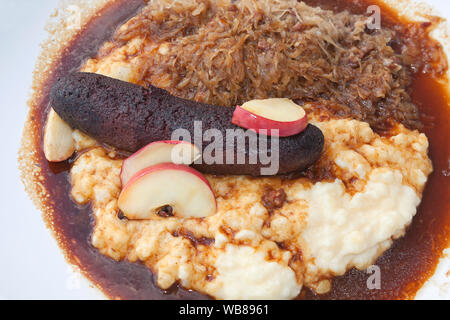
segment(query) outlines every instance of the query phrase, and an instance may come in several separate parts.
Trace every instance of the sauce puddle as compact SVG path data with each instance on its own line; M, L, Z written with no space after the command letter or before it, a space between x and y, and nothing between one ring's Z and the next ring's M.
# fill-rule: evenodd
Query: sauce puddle
M449 171L450 151L450 108L448 94L443 84L426 76L420 75L415 78L411 88L412 98L419 107L423 117L424 131L430 142L429 153L434 169L428 180L418 211L404 237L394 241L393 246L380 257L375 263L381 270L381 290L367 290L367 281L369 274L353 269L343 276L334 279L332 291L326 295L318 296L310 290L305 290L303 298L310 299L413 299L416 293L433 274L444 249L449 246L450 222L450 176L445 173Z
M369 274L352 269L345 276L334 278L331 292L325 295L317 295L309 289L303 289L299 299L398 299L413 298L417 291L434 272L442 252L449 245L450 179L449 157L450 153L450 110L448 97L443 85L430 76L418 75L410 89L414 101L419 107L424 116L425 131L430 141L430 155L433 161L434 171L430 177L418 212L405 237L395 241L392 247L380 257L376 263L381 269L381 290L368 290L366 284ZM35 160L41 168L45 187L50 195L50 199L47 204L53 208L54 213L49 215L48 222L58 236L58 241L70 262L80 267L84 274L110 298L133 299L205 299L209 297L175 286L166 292L161 290L155 285L154 276L144 264L115 261L99 253L90 243L93 221L90 206L78 206L70 198L70 183L68 179L68 171L73 160L51 165L43 156L42 147L42 131L36 134L35 147L40 151ZM145 3L141 0L117 1L103 9L100 16L92 20L76 39L72 42L49 78L43 92L42 99L34 105L31 112L37 124L37 128L43 128L48 108L48 92L55 80L62 75L78 69L86 58L94 56L102 44L111 37L117 27L134 15ZM363 13L369 4L360 0L356 6L353 1L343 0L336 1L322 0L314 3L338 10L346 8L356 13ZM393 21L392 15L386 10L389 23Z

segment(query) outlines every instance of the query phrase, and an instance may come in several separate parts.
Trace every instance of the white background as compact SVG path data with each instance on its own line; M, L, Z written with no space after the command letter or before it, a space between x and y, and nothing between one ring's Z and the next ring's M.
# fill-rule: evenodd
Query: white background
M0 73L1 112L0 121L0 235L0 299L103 299L102 294L85 280L72 272L52 237L44 225L40 215L26 195L20 182L17 166L17 154L23 125L27 112L26 101L29 95L33 68L40 49L39 44L46 36L43 28L46 20L59 1L55 0L0 0L0 62L1 66ZM426 0L438 8L443 16L450 17L450 2L446 0ZM449 293L441 286L440 290L430 286L420 297L450 297Z

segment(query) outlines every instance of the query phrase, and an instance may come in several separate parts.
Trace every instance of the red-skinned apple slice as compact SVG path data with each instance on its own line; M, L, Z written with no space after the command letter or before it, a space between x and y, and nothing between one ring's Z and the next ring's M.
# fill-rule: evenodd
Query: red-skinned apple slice
M124 161L120 177L121 177L122 186L125 186L134 175L145 168L158 164L165 163L170 163L190 165L191 164L201 157L201 153L197 147L190 143L181 141L159 141L150 144L135 153Z
M178 165L171 163L164 163L149 167L139 172L130 180L121 193L118 201L118 205L120 209L128 219L136 220L151 219L159 209L165 206L170 205L173 209L175 216L183 218L198 218L207 217L215 214L217 209L215 197L212 189L209 183L202 174L190 167L183 165Z
M308 119L306 113L303 108L288 99L280 98L272 98L274 99L256 100L248 101L241 106L237 106L232 119L232 123L246 129L252 130L262 134L273 135L283 137L292 136L300 133L305 130L308 124Z

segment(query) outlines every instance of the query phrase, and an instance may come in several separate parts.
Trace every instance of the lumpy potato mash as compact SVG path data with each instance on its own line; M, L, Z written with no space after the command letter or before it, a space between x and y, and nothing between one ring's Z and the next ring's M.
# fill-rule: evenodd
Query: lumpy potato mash
M208 176L218 202L217 215L203 219L160 218L156 214L152 220L134 221L119 218L117 200L121 189L120 174L122 160L113 160L115 156L78 131L74 133L79 151L91 148L80 156L71 169L72 198L80 204L92 202L95 224L91 243L104 254L118 260L143 261L157 276L157 284L165 290L178 281L186 288L193 289L220 299L291 299L298 295L303 285L310 287L320 294L329 290L332 276L341 275L354 266L363 270L391 245L393 240L403 235L415 214L428 176L433 168L427 155L428 141L424 135L397 124L390 137L381 137L372 131L367 123L348 119L336 119L310 107L311 121L322 129L327 140L324 154L318 165L327 165L335 179L315 182L307 178L284 180L280 178L252 178L241 176L218 177ZM276 190L283 189L286 194L286 200L281 208L269 210L264 206L262 199L269 187Z

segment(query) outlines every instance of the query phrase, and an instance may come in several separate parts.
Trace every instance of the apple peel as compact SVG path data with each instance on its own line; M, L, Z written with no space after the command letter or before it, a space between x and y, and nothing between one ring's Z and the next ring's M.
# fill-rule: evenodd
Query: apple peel
M245 103L241 106L237 106L232 119L232 123L243 128L255 131L260 134L283 137L293 136L298 134L305 130L308 125L308 120L307 115L303 108L288 99L274 98L276 99L254 100Z
M155 215L158 209L168 205L172 207L176 217L183 218L204 218L215 214L217 210L217 205L213 190L207 179L200 173L191 167L169 163L165 163L145 168L132 177L119 196L118 204L119 208L128 219L137 220L152 219Z
M122 186L125 186L134 175L145 168L162 163L169 163L189 165L193 163L201 157L201 152L196 146L188 142L180 141L157 141L149 144L138 151L124 161L120 175Z

